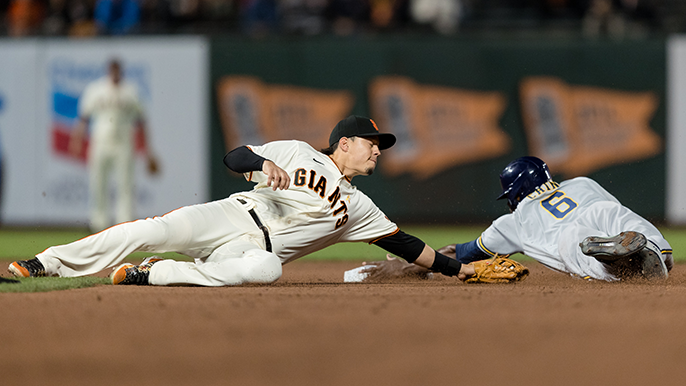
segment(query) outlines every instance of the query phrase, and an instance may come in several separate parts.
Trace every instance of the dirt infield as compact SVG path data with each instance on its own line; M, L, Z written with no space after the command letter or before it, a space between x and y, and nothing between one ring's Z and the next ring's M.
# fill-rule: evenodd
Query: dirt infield
M684 385L683 363L686 352L686 264L676 265L668 282L660 284L584 282L527 262L533 274L523 282L509 285L468 285L446 278L374 284L343 284L343 272L359 263L300 261L284 266L284 276L275 284L217 288L100 286L94 288L35 294L0 294L0 385L495 385ZM8 263L1 263L3 273Z

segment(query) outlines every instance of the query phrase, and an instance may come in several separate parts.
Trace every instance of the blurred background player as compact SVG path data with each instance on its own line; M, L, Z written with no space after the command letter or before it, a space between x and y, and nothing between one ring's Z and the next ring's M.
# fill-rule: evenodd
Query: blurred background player
M673 265L672 248L655 226L623 205L596 182L586 177L579 177L558 183L553 181L547 165L539 158L527 156L512 161L500 174L502 192L498 199L506 199L511 213L498 218L477 239L467 243L448 245L437 251L454 258L464 264L497 256L523 253L549 268L583 278L610 281L636 277L654 280L666 279ZM389 256L387 261L364 263L371 267L365 271L370 279L396 277L421 274L422 270Z
M109 62L107 75L88 84L79 100L79 121L72 132L69 151L79 158L85 150L87 132L90 123L90 132L87 151L89 174L89 194L90 216L89 225L92 232L98 232L112 225L134 219L134 187L135 141L136 131L140 129L143 145L143 151L147 161L148 171L152 174L158 173L158 163L148 145L143 107L140 101L136 87L131 83L124 81L122 67L118 60L114 59ZM112 174L116 182L117 202L114 221L110 219L109 181Z

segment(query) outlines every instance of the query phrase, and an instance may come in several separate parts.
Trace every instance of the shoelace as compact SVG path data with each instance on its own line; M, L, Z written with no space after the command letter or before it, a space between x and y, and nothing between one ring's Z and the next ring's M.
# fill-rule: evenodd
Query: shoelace
M126 269L126 277L123 283L128 283L140 285L141 284L146 284L149 272L149 266L146 270L144 266L134 266Z
M21 261L17 261L19 265L25 268L29 271L30 275L35 277L40 276L45 276L45 269L42 263L37 258L33 258L33 259Z
M159 260L155 260L138 266L134 266L126 269L126 277L124 281L126 283L130 283L140 285L148 283L148 278L151 266Z

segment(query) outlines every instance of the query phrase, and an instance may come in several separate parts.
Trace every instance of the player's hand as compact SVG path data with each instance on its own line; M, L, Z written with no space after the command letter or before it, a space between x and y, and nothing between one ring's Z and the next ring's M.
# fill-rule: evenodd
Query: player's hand
M456 259L456 244L450 244L452 245L447 245L437 250L437 252L438 252L453 259Z
M152 155L148 155L147 160L147 169L149 174L152 175L157 175L160 171L159 162L158 164L157 158Z
M263 163L262 170L267 176L267 186L271 186L274 191L278 189L287 190L290 184L290 178L287 172L280 168L276 164L269 160L265 160Z
M429 269L410 263L402 259L396 258L389 254L387 254L385 261L369 262L363 262L363 266L369 266L359 273L368 273L368 276L362 281L376 281L401 278L408 278L429 279L432 275Z
M475 268L473 264L462 264L461 270L460 271L457 276L458 280L464 281L471 277L473 277L476 273Z

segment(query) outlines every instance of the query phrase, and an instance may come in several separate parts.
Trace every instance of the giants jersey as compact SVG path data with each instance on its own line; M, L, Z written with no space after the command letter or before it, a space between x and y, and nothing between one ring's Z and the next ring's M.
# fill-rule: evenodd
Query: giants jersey
M268 228L275 254L285 263L339 242L371 242L398 231L397 225L390 221L371 199L355 187L340 171L332 159L303 142L291 140L271 142L261 146L247 146L255 153L272 161L287 172L292 180L288 190L274 190L266 185L266 175L260 171L245 173L246 180L258 183L252 191L236 193L231 197L239 197L251 202L258 215Z
M143 110L138 98L137 90L133 84L122 81L117 87L108 77L104 77L89 84L79 100L79 116L91 118L91 139L101 143L130 144L132 140L133 124L143 116Z
M671 253L671 247L656 228L649 222L622 205L618 200L594 181L585 177L579 177L558 184L550 180L521 201L514 212L500 217L488 228L484 231L478 241L479 248L490 255L522 253L553 269L578 275L583 277L587 276L607 280L605 273L600 271L596 259L582 254L578 245L586 236L612 236L628 230L641 232L652 242L658 246L663 253Z

